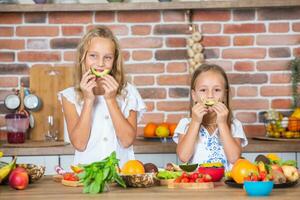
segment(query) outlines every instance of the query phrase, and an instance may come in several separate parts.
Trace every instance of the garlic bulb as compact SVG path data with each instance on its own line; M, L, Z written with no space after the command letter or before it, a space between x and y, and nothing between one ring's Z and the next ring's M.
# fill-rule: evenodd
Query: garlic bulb
M199 31L195 31L195 29L193 29L193 32L191 36L187 40L187 54L189 58L188 62L189 64L189 69L190 73L193 73L193 71L204 63L204 56L202 52L203 51L203 47L200 43L200 41L202 38L202 36L200 32Z

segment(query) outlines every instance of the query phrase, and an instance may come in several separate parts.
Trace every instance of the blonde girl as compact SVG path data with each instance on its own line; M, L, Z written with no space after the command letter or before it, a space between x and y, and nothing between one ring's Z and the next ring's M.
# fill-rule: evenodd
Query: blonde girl
M124 76L122 54L117 40L109 28L103 26L99 26L90 30L82 39L77 48L77 58L75 72L75 87L71 87L59 92L59 99L61 100L65 119L67 136L75 149L74 164L85 164L101 160L109 155L115 150L120 161L121 165L128 160L134 159L133 147L132 145L137 133L137 121L141 118L142 114L145 110L145 105L135 87L125 81ZM99 74L102 76L98 77L94 74Z
M190 117L181 119L175 131L173 139L177 144L177 155L182 162L203 163L222 162L226 169L229 169L231 164L232 164L240 157L243 147L247 145L247 141L241 122L233 118L231 112L229 105L230 89L228 79L223 69L217 65L209 64L203 64L194 71L191 81L191 102Z

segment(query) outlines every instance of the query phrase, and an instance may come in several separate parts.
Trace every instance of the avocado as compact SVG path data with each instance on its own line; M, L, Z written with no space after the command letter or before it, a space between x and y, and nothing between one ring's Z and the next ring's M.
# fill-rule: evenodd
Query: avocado
M178 166L184 171L187 172L192 172L196 170L198 166L198 164L182 164Z
M95 68L92 67L91 70L92 74L93 74L97 77L101 77L101 78L108 74L110 71L111 70L106 69L101 72L96 71Z
M259 155L255 158L255 162L259 163L260 161L264 163L265 165L269 165L271 163L269 159L265 156L261 154Z

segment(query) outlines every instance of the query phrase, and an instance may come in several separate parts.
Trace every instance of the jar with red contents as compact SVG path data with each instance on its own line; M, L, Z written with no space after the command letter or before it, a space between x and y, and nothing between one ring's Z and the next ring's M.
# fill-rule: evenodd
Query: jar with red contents
M15 144L24 143L26 138L26 133L29 127L29 117L23 114L7 114L5 117L6 121L7 131L7 139L8 143Z

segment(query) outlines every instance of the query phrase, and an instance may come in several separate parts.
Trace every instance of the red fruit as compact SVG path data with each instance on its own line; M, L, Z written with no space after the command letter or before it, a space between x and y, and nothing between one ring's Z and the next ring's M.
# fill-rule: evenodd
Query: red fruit
M181 179L181 182L184 183L188 183L189 181L190 180L186 177L185 177Z
M77 176L73 173L66 173L63 175L63 179L65 180L72 181L78 181L79 180Z
M18 167L12 171L9 176L9 183L10 187L11 187L18 190L22 190L26 188L28 186L29 182L29 177L27 172L24 168L20 167Z
M194 181L197 183L201 183L205 182L205 181L204 177L200 177L202 178L198 178Z
M181 177L177 177L179 178L176 178L174 182L176 183L180 183L181 181Z
M211 182L212 181L212 177L208 174L205 174L204 177L204 181L207 182Z

